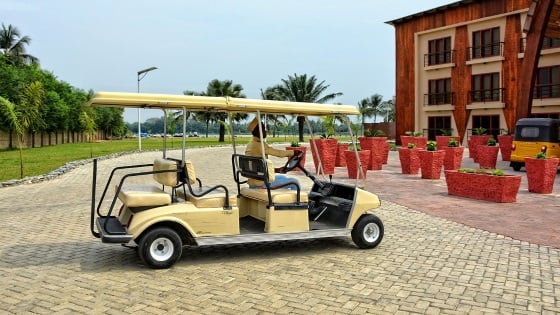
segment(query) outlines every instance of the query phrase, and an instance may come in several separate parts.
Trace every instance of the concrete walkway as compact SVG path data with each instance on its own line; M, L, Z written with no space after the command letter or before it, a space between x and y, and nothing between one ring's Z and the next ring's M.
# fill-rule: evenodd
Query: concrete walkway
M170 270L151 270L141 264L134 250L115 245L102 243L89 233L91 163L50 181L0 189L0 314L273 314L487 314L560 314L560 250L546 240L558 236L556 221L560 215L558 181L553 195L535 195L520 191L516 204L497 204L447 196L444 180L422 180L418 177L400 175L397 152L391 152L389 164L381 171L368 171L367 189L380 195L383 203L378 213L385 225L385 239L375 250L358 250L349 239L281 242L264 244L186 248L181 260ZM190 157L195 163L199 177L210 183L233 183L230 167L231 148L191 149ZM112 166L151 162L159 153L142 153L100 161L100 178L105 178ZM340 168L335 175L336 180L345 178L345 169ZM308 188L311 184L308 179L301 178Z

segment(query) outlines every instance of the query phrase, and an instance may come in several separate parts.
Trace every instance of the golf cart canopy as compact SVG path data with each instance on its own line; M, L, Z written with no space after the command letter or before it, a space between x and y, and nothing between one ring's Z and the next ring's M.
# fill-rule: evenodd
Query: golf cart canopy
M224 97L195 96L187 95L159 94L135 93L103 92L98 92L90 102L90 105L132 108L140 108L170 110L205 111L234 112L258 112L272 114L286 114L306 116L343 115L358 115L359 111L355 106L349 105L320 104L314 103L279 101Z

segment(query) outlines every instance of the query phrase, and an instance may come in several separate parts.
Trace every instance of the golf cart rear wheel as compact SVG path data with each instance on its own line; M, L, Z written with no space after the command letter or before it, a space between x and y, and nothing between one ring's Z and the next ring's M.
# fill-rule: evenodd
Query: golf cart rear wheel
M178 234L173 229L165 227L160 227L149 231L143 236L139 243L138 250L138 254L143 262L153 268L159 269L171 267L181 256L182 252L182 241Z
M382 222L376 215L366 214L359 219L355 225L351 233L352 239L356 245L360 248L365 249L373 248L377 246L381 241L383 237L384 233L384 227Z

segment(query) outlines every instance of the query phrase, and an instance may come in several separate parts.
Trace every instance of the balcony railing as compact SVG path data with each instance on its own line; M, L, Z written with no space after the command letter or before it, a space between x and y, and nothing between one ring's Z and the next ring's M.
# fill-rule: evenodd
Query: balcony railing
M468 47L467 55L469 60L481 58L485 58L495 56L503 56L503 50L504 42L495 43L490 45L478 46Z
M442 93L438 93L424 94L424 105L444 105L449 104L454 105L455 103L455 93L453 92L446 92Z
M551 49L556 48L560 48L560 39L549 38L545 37L543 40L541 50ZM524 53L526 48L526 38L521 38L520 41L520 53Z
M535 99L556 98L560 98L560 84L545 84L541 85L536 85L533 91L533 98Z
M450 50L446 51L426 54L424 56L424 66L430 66L444 64L452 63L454 62L455 50Z
M468 91L468 103L471 104L477 102L491 102L502 101L503 99L504 88L499 88L495 89L475 90Z

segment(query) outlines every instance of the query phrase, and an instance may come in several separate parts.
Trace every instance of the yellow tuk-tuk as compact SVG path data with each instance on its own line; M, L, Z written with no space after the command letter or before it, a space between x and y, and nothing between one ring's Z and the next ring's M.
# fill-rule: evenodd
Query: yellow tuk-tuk
M524 118L517 121L515 131L510 160L510 166L516 171L518 171L525 165L524 160L525 157L534 157L539 153L545 153L548 158L560 158L560 119L542 118Z
M105 183L101 197L97 201L96 194L98 161L94 159L90 227L92 234L106 243L116 243L136 248L140 259L151 268L168 268L179 260L184 246L193 246L339 237L350 237L359 248L374 248L381 242L384 232L383 222L373 212L381 205L377 195L358 188L358 179L355 185L336 183L329 179L319 179L300 165L301 155L296 153L283 165L286 171L300 169L313 183L311 191L303 191L298 185L296 189L269 186L274 170L271 161L264 156L248 156L237 152L233 124L229 115L233 147L231 158L231 168L222 172L232 172L235 183L219 183L209 186L202 185L186 152L187 129L186 112L205 111L232 113L253 113L260 120L262 114L287 114L307 117L314 116L334 115L345 118L351 134L350 123L346 116L359 114L355 106L302 103L224 97L98 92L91 101L92 106L115 106L129 108L158 108L163 110L166 118L168 110L183 110L183 131L181 158L174 159L167 157L164 137L162 156L144 164L115 167ZM248 186L248 179L264 181L264 189L255 189ZM131 184L129 179L148 176L149 184ZM236 191L228 189L229 184L234 184Z

